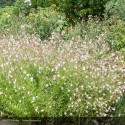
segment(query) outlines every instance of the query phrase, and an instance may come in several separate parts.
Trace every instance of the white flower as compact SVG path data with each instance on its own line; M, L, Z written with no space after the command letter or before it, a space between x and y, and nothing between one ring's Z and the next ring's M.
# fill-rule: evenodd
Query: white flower
M24 4L25 3L29 5L31 5L31 0L24 0Z
M0 92L0 96L1 95L4 93Z
M24 74L26 74L26 71L24 69Z
M60 74L58 74L57 77L60 77Z
M61 91L62 90L65 88L61 87Z
M34 63L35 68L36 66L36 64Z
M34 102L35 98L35 97L33 97L32 99Z
M2 63L1 65L2 69L4 66Z
M83 84L82 86L80 86L83 91L84 87Z
M44 86L48 87L50 85L47 84Z
M35 111L38 112L38 109L36 107Z
M80 91L78 89L78 88L76 88L76 92Z
M82 68L84 72L86 68L85 67L84 65Z
M24 1L25 3L32 2L30 0L26 0Z
M43 112L45 111L41 109L41 112Z
M27 74L28 78L30 75L31 74Z
M62 65L59 63L56 65L59 67Z
M70 98L70 102L72 100L71 96Z
M52 108L52 106L49 106L49 108Z
M66 68L64 66L63 70L66 71Z
M31 77L30 79L31 83L33 81L33 77Z
M68 89L68 92L70 92L70 89Z
M71 82L70 86L72 87L73 85Z
M81 102L81 99L78 99L78 102Z
M42 67L39 67L39 70L42 70Z
M16 84L16 78L13 83Z
M51 71L54 72L54 71L53 67Z

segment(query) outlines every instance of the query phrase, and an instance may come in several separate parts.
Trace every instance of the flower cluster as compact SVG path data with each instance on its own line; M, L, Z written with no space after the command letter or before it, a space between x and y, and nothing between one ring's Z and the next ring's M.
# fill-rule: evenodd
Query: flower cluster
M125 65L124 58L120 52L113 52L109 54L106 54L109 49L108 45L105 43L105 39L99 40L104 36L99 36L98 46L88 39L84 39L79 36L78 38L73 38L67 42L61 39L60 35L56 33L52 33L50 40L46 41L47 40L42 41L37 37L33 35L27 35L21 34L15 37L11 36L7 38L3 35L0 41L0 57L0 99L1 100L0 107L5 103L6 108L7 112L12 112L16 116L63 116L61 115L70 116L113 116L112 111L116 110L115 105L120 99L124 92L123 87L125 83L124 81L125 75Z

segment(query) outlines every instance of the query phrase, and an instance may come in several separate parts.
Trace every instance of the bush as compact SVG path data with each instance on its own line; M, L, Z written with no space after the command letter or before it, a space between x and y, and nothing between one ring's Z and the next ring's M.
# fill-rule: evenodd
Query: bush
M16 13L15 10L18 8L14 7L11 7L7 6L5 7L0 9L0 20L1 30L4 25L4 28L9 27L10 27L13 22L13 18Z
M109 27L109 31L107 33L107 40L109 44L111 49L114 50L123 50L125 47L125 23L123 21L119 21L121 22L118 22L115 24Z
M31 27L27 28L27 32L28 31L32 33L34 33L34 31L40 36L41 40L42 40L50 36L52 32L56 30L57 31L61 31L61 30L66 23L64 14L56 12L52 7L48 7L50 8L39 8L37 12L38 13L33 13L31 12L27 18L29 20L27 21L28 23Z
M3 8L0 8L0 23L1 33L7 34L6 38L8 35L8 33L11 34L19 33L21 28L20 28L23 23L27 23L23 20L27 20L23 18L25 17L20 17L18 16L19 14L18 8L14 6L7 6Z
M0 7L10 6L14 4L15 0L0 0Z
M88 18L88 15L94 15L92 16L96 15L100 17L102 17L105 9L105 4L106 4L108 0L100 0L102 1L96 0L74 0L76 1L72 0L66 0L65 2L61 0L60 0L58 1L57 2L59 7L61 11L65 13L67 17L70 21L74 21L76 18L78 21L78 18Z
M53 6L52 6L48 8L43 8L39 7L36 12L36 9L35 11L31 9L27 13L27 16L18 16L20 15L19 8L18 8L14 6L10 7L5 7L0 9L0 21L1 31L8 33L6 32L8 32L12 34L15 32L20 32L22 29L23 27L23 31L27 32L31 34L38 34L40 36L41 40L45 39L49 37L53 31L57 31L60 32L67 23L65 19L65 18L64 14L57 12ZM25 9L24 12L22 10L22 13L26 13ZM16 26L15 24L16 22Z
M125 0L112 0L108 2L107 2L106 6L106 10L105 11L108 17L108 18L114 16L116 16L123 20L125 20Z
M105 29L108 27L104 24L107 24L103 21L99 21L101 20L97 17L94 17L93 19L92 15L90 19L90 16L87 22L85 21L83 21L75 23L75 26L69 26L65 27L65 31L64 29L61 34L62 34L62 38L66 39L64 40L69 40L73 38L74 39L79 37L79 36L83 38L91 40L90 39L95 43L98 43L98 39L101 35L102 36L102 40L105 36Z
M106 4L108 0L104 0L100 1L96 0L84 0L86 1L80 0L66 0L65 2L61 0L47 0L49 1L41 0L43 1L39 0L31 0L31 7L37 9L39 7L51 7L49 6L54 5L58 7L59 7L60 11L65 13L67 17L68 20L72 22L79 18L81 19L84 18L88 18L88 15L94 15L92 16L96 15L100 17L102 17L105 9L105 4Z
M30 1L28 2L24 0L18 0L15 2L15 6L18 8L18 12L25 15L26 17L29 13L31 8L31 2Z
M107 34L107 40L110 46L111 50L117 51L120 50L124 51L125 49L125 35L124 37L125 31L125 22L124 24L125 16L125 0L112 0L108 2L107 2L106 6L106 10L105 11L106 13L105 17L109 25L109 26Z
M120 114L122 114L120 115L124 117L125 111L125 96L124 94L116 105L116 111L113 113L117 116Z
M56 0L46 0L48 1L44 0L31 0L32 7L37 9L39 7L44 7L42 8L46 7L50 7L51 5L56 3Z

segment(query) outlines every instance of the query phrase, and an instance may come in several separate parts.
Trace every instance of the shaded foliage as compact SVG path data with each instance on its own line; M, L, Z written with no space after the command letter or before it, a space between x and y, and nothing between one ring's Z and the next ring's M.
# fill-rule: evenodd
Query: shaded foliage
M15 0L0 0L0 6L4 7L5 6L10 6L14 4Z
M105 4L110 0L100 0L102 1L96 0L83 0L85 1L81 0L65 0L65 1L60 0L57 2L60 10L65 13L70 22L74 22L76 18L78 21L78 17L80 19L87 19L89 15L93 15L94 16L96 15L100 17L103 17L103 15L105 8Z

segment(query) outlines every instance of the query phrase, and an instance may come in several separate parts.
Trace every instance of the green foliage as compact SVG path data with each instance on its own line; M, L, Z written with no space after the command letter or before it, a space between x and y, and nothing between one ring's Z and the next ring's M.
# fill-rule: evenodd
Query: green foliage
M2 7L9 6L14 4L15 0L0 0L0 7Z
M17 117L41 117L46 116L50 117L69 116L75 117L102 116L112 116L112 111L114 111L114 104L118 102L121 95L122 97L121 83L125 82L124 81L124 67L124 62L120 54L122 53L112 53L108 55L104 56L106 49L105 44L100 43L101 49L88 39L84 39L78 38L74 40L70 40L70 43L62 41L56 33L54 37L50 42L48 39L47 43L40 43L36 37L29 35L19 35L17 40L12 36L8 39L0 39L1 44L0 45L1 49L0 54L1 58L0 63L0 108L1 112L6 113L10 116ZM100 58L96 58L101 55L104 55ZM58 46L55 42L59 43ZM120 112L123 112L122 108ZM119 71L119 67L121 68Z
M125 20L125 0L112 0L108 2L107 2L106 6L106 10L105 11L108 17L108 18L114 16L116 16L123 20Z
M16 29L20 31L22 30L23 37L17 41L12 37L7 42L6 38L0 45L1 50L0 53L1 57L0 64L0 111L10 116L23 117L40 117L47 116L51 117L62 116L104 116L112 114L113 107L121 93L120 89L118 89L119 85L116 83L124 82L122 71L119 71L119 67L115 68L115 70L112 68L119 64L124 65L120 63L124 61L117 56L117 65L112 60L116 57L111 57L105 58L107 56L104 53L108 47L104 43L108 41L111 48L115 50L125 49L125 36L124 38L125 30L125 26L123 22L117 23L115 20L115 25L107 26L105 22L99 22L99 20L89 18L88 22L77 23L74 27L65 27L67 24L64 14L57 11L57 6L54 4L50 7L43 8L39 7L34 12L28 4L28 6L23 3L16 3L16 7L7 7L0 9L0 23L1 29L11 30L11 34ZM55 33L55 40L52 36L51 42L48 40L46 44L41 43L31 36L26 33L38 34L42 40L50 36L53 31L56 31L63 34L63 39L72 41L71 43L61 42L61 38ZM119 112L117 115L121 113L124 115L123 111L124 109L124 104L122 103L118 107ZM20 12L28 16L19 17ZM85 10L88 14L90 14L91 10ZM56 41L60 47L54 46ZM105 35L107 35L107 39L105 41ZM102 50L100 46L104 44ZM82 17L83 15L78 15L78 17ZM104 33L106 28L107 34ZM22 5L18 9L18 5ZM24 48L29 44L28 48ZM63 32L60 31L64 28ZM101 55L101 58L97 58ZM26 34L27 36L23 39ZM82 40L80 36L82 36Z
M59 7L61 11L65 13L67 17L70 21L74 21L76 18L78 21L78 18L88 18L88 15L93 15L93 16L95 15L102 16L104 12L105 8L106 7L104 7L106 3L109 0L100 0L102 1L96 0L74 0L76 1L72 0L66 0L65 2L61 0L57 1Z
M125 48L125 25L122 21L117 24L113 25L109 27L109 31L107 35L107 40L109 44L111 49L116 50L121 50Z
M37 9L39 7L50 7L51 5L55 5L58 9L58 6L60 11L65 13L67 17L68 20L72 22L78 20L78 18L81 19L86 18L84 19L88 18L88 15L94 15L92 16L98 15L96 16L102 17L105 9L105 4L106 4L108 0L104 0L100 1L96 0L74 0L76 1L72 0L68 0L64 1L60 0L31 0L31 4L30 8L34 8ZM28 11L29 13L29 5L28 8L25 2L25 5L23 0L17 0L17 4L21 11L22 10L27 14Z
M124 94L116 105L116 111L114 113L117 117L119 113L120 114L122 114L119 116L124 117L125 111L125 96Z
M4 28L7 28L11 26L13 22L13 15L17 13L15 13L16 7L11 7L7 6L5 7L0 9L0 20L1 30L3 26L1 25L4 25Z
M59 68L58 72L54 71L52 71L53 66L52 65L48 65L42 66L42 70L39 64L34 64L27 61L27 62L20 64L15 63L14 66L18 68L17 69L15 73L13 71L12 74L15 78L11 80L7 77L7 74L1 75L0 80L0 87L2 91L0 98L0 109L4 112L8 112L10 116L19 117L41 117L45 116L54 117L66 115L67 116L98 116L104 113L105 113L105 108L108 108L106 107L101 107L102 100L107 103L105 104L111 105L113 100L111 102L110 98L111 94L107 87L103 91L99 91L104 84L102 79L101 77L97 77L93 78L91 75L91 71L87 70L88 71L83 72L81 66L77 69L75 69L72 65L68 64L68 61L63 67ZM104 75L103 77L108 84L110 85L109 80L110 82L110 78L108 78L108 76ZM64 67L69 70L63 70ZM8 70L9 72L9 66L8 69L6 67L6 71ZM92 86L94 85L92 84L96 85L96 88ZM97 102L96 99L101 99ZM103 93L105 96L102 98ZM26 68L24 64L28 66ZM77 77L75 74L77 71ZM89 97L93 97L90 100ZM100 108L98 108L98 105L100 105ZM114 95L114 99L116 98ZM13 80L16 79L16 81ZM57 76L60 75L59 77Z
M93 18L92 15L90 19L90 16L87 22L85 21L78 22L74 25L76 26L69 26L65 27L65 28L62 32L62 38L66 40L69 40L73 38L75 39L76 38L81 37L85 39L89 39L89 40L91 39L94 43L98 43L98 40L101 35L106 35L105 34L105 28L107 28L107 27L103 21L101 22L99 18ZM101 36L103 37L105 36Z
M23 15L28 15L30 11L31 7L30 3L25 3L25 0L16 0L15 5L18 9L18 11L17 9L18 13L25 14Z
M109 26L107 34L107 40L109 44L111 49L117 51L115 50L120 50L124 52L125 46L125 22L124 24L125 18L125 0L112 0L108 2L107 1L106 7L106 11L105 9L106 14L105 17L110 26Z
M41 39L42 40L49 37L53 31L57 31L60 32L67 23L65 19L65 18L64 14L57 12L53 6L48 8L42 8L40 7L36 10L38 11L31 10L29 9L27 13L25 9L20 11L18 7L16 6L12 6L14 7L5 7L0 9L0 21L1 31L4 32L10 32L12 34L18 32L19 32L23 29L20 27L24 27L25 31L29 33L34 34L34 33L39 35ZM23 16L23 14L27 14L27 16ZM16 22L16 26L15 24ZM22 5L21 6L22 8Z
M53 4L56 3L56 0L31 0L32 7L37 9L39 7L49 7Z
M47 8L38 8L38 9L37 13L31 12L27 18L28 19L27 21L30 26L31 24L31 27L27 28L27 32L28 31L32 33L35 33L32 31L34 31L40 36L41 40L42 40L50 36L52 32L56 30L57 31L61 31L61 30L64 26L66 23L64 14L56 12L56 10L55 10L51 7Z
M18 8L14 6L7 6L3 8L0 8L0 30L1 30L0 32L5 34L7 35L6 38L8 35L9 34L14 34L19 33L21 29L21 25L26 22L26 18L17 16L19 15L19 13Z

